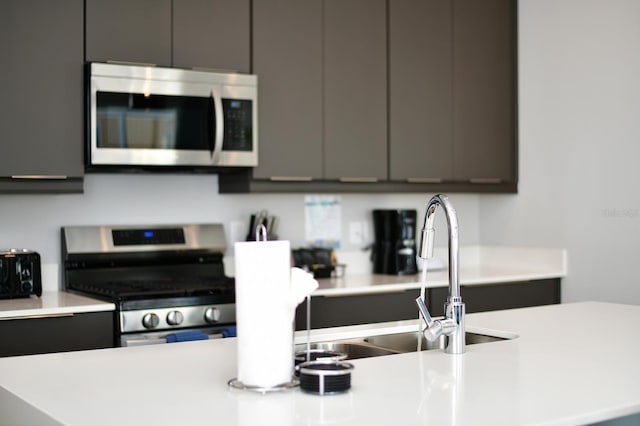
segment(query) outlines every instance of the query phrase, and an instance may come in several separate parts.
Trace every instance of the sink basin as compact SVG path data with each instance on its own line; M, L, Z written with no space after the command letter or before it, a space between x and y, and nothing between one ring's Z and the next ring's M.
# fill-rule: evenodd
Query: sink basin
M354 359L380 356L411 352L417 351L417 340L422 334L416 331L393 334L376 335L355 339L349 339L315 343L311 344L311 349L320 349L339 352L346 354L348 359ZM511 337L502 337L470 332L465 332L466 345L469 345L508 340ZM422 350L444 349L445 343L445 337L443 336L437 340L432 342L423 338L422 345ZM306 350L306 344L300 344L295 347L296 352L302 351Z
M422 335L417 332L409 332L405 333L373 336L365 338L365 342L378 346L401 352L408 352L417 351L417 339ZM466 345L469 345L506 340L508 339L500 337L474 333L466 331L465 336ZM445 345L445 336L441 336L440 338L434 341L429 341L423 337L422 346L422 350L444 349Z
M366 342L363 340L357 339L359 340L350 340L330 342L323 342L311 344L311 349L319 349L344 353L347 355L347 359L353 359L382 356L401 353L402 351L390 348L383 347ZM302 351L306 350L306 345L296 345L296 352Z

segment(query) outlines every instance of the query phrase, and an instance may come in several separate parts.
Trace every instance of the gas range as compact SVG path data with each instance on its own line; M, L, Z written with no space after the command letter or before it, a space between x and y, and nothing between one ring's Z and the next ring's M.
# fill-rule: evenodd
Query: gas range
M62 228L62 249L63 279L65 290L116 303L116 344L121 346L164 342L170 336L182 335L201 336L221 336L235 324L235 279L225 276L223 260L226 244L222 224L181 224L177 225L129 226L75 226Z

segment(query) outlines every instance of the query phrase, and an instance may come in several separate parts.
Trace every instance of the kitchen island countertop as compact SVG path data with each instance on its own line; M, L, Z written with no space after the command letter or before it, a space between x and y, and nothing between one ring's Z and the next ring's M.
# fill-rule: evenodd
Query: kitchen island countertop
M277 425L407 425L448 424L463 425L584 424L640 413L640 306L592 302L583 302L519 309L467 314L467 330L519 337L497 342L469 345L464 355L451 355L435 350L353 360L352 389L344 394L321 397L294 389L278 393L260 394L230 389L226 382L236 375L236 338L7 358L0 359L0 407L3 421L13 425L29 424L50 425L174 424ZM415 330L416 321L400 322L311 331L314 340L340 337L352 337L379 329L386 333ZM297 342L303 341L305 333L298 333Z

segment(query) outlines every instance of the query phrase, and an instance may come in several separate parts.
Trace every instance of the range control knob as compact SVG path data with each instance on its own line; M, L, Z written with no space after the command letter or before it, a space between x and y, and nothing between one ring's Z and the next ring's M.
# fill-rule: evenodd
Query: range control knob
M182 324L184 318L182 313L179 311L172 311L167 314L167 316L166 320L168 324L173 326Z
M148 313L143 316L142 323L144 327L148 329L152 329L157 327L159 323L159 316L154 313Z
M210 307L205 310L204 316L205 320L209 323L215 323L219 321L220 319L221 314L219 309L215 307Z

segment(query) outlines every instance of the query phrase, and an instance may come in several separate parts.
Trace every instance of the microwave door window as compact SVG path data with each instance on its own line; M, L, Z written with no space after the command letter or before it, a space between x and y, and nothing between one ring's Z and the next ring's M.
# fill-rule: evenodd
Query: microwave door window
M208 113L210 100L205 97L132 94L125 93L98 92L96 115L97 147L102 148L169 150L206 151L210 150L212 119Z

